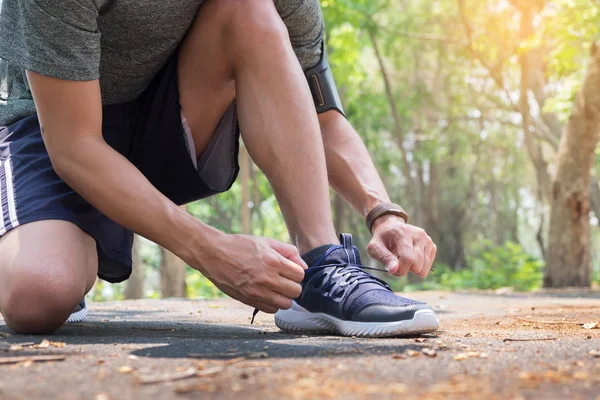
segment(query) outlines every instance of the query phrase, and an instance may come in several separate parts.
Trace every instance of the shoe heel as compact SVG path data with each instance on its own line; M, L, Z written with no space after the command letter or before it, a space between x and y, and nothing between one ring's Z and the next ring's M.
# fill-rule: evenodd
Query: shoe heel
M292 307L287 310L279 310L275 315L275 323L277 327L284 331L291 332L314 333L323 333L330 332L328 325L331 325L326 321L293 302Z

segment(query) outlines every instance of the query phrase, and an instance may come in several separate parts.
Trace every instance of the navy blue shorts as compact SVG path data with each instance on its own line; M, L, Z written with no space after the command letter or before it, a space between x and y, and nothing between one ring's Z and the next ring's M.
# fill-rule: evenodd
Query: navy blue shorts
M234 182L239 170L238 162L239 134L235 104L231 105L223 117L206 150L199 158L194 159L190 136L182 119L177 82L177 55L176 53L139 98L128 103L103 106L103 135L106 142L136 166L156 188L178 205L184 204L228 190ZM53 169L41 135L37 115L32 115L6 127L0 127L0 236L20 225L42 220L62 220L74 223L96 240L99 260L99 277L110 282L119 282L127 279L131 272L131 253L133 234L110 219L94 208L57 176Z

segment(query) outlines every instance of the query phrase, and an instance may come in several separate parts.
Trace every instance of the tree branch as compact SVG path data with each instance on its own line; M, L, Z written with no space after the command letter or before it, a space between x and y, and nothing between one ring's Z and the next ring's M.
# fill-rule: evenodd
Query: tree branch
M406 179L412 184L414 185L415 183L411 173L411 166L407 156L407 151L404 144L405 139L400 118L387 71L374 33L370 29L368 33L375 52L379 67L384 83L387 99L394 122L394 130L397 142L402 158L402 164Z

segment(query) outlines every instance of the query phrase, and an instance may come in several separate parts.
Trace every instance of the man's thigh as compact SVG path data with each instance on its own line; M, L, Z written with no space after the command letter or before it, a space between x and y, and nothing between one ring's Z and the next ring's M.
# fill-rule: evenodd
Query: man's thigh
M81 287L82 294L87 293L92 287L95 281L98 269L97 253L95 240L84 232L74 224L69 222L56 220L45 220L22 225L10 231L0 238L0 310L16 289L22 288L24 284L28 284L32 292L39 288L50 286L54 288L64 286L65 290L76 290Z
M195 152L199 156L203 153L216 130L223 116L235 98L235 83L233 78L232 59L233 55L225 45L224 32L224 25L228 16L227 3L216 0L208 0L201 7L192 27L189 31L180 48L178 64L178 82L182 112L190 128L194 140Z

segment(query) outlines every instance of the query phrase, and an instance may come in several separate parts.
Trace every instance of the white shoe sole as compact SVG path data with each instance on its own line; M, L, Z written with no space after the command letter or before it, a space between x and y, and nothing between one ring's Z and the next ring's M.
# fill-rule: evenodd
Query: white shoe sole
M383 337L415 335L437 331L440 323L432 309L417 310L412 319L408 320L389 322L358 322L341 320L323 313L312 313L294 302L289 310L279 310L275 315L275 323L281 330L296 333L327 333L345 336L372 337Z
M87 317L88 311L87 307L84 308L71 314L67 321L69 323L73 323L80 322L84 321Z

